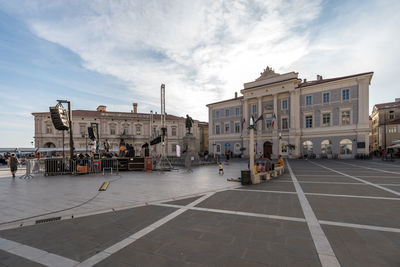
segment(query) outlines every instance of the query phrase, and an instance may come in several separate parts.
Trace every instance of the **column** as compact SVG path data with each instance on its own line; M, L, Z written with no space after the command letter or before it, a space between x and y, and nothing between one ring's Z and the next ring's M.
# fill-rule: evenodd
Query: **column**
M274 113L276 117L276 119L274 123L274 130L277 130L278 128L278 114L277 116L278 110L278 100L277 102L278 95L276 94L275 93L273 101L274 109Z
M243 127L244 127L244 129L248 128L246 126L249 122L248 107L248 99L245 99L244 102L243 113L243 117L245 120L246 121ZM244 130L243 131L244 133Z
M257 136L256 141L257 145L256 149L257 153L263 152L261 148L262 146L262 137L261 139L262 131L262 125L263 121L259 121L257 124L257 129L256 127L257 132ZM262 105L262 97L259 97L257 98L258 102L257 104L258 108L258 117L254 119L256 119L261 116L262 112L263 114Z

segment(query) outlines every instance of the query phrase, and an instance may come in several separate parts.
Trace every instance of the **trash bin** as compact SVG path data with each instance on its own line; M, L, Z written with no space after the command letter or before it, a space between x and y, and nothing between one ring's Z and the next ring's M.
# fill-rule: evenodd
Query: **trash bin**
M242 170L241 173L242 182L240 183L243 185L247 185L251 184L251 177L250 170Z

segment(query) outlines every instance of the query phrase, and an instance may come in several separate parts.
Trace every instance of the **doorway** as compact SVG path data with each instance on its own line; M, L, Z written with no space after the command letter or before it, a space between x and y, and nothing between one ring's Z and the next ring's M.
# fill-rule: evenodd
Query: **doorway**
M264 156L266 158L271 158L272 150L272 143L268 141L266 141L263 146Z

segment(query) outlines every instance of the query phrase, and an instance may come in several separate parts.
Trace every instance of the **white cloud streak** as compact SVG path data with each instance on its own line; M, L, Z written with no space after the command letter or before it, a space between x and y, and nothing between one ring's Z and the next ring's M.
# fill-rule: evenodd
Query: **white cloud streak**
M114 76L126 82L131 90L127 94L134 103L136 97L150 103L143 108L159 107L159 88L161 83L166 83L167 93L167 111L180 116L189 113L196 119L207 120L206 104L226 98L233 97L233 92L241 89L244 82L254 80L262 69L269 65L278 70L287 68L309 52L310 33L306 28L321 12L321 1L224 1L95 1L88 4L81 2L62 5L56 2L42 11L38 8L42 5L30 6L43 15L50 13L62 13L59 17L34 16L30 18L30 24L35 33L43 38L69 48L83 59L85 67L97 72Z

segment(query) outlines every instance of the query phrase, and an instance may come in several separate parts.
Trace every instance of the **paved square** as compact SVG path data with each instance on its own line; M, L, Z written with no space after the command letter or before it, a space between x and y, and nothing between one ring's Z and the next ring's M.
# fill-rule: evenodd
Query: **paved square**
M76 192L61 189L60 199L53 203L44 202L29 215L48 212L47 217L62 216L60 221L20 227L38 218L0 223L0 252L0 266L52 266L56 263L61 266L268 266L400 266L400 185L400 164L376 161L302 160L289 160L284 175L257 185L243 186L236 182L226 182L227 178L237 177L248 162L233 162L225 168L225 176L219 176L215 166L201 167L191 173L181 171L177 173L141 175L125 173L111 182L109 191L99 194L91 201L65 213L51 213L54 207L64 208L88 199L87 190L91 184L97 184L105 178L96 178L78 180L74 177L49 179L35 178L31 181L33 190L39 185L54 189L65 186L70 178ZM2 214L7 214L8 221L25 214L20 205L28 200L21 194L14 206L9 202L10 207L3 205ZM25 181L13 181L3 177L0 183L2 192L12 187L15 193L29 190ZM28 193L34 203L40 198L33 192ZM98 214L81 216L87 212L93 212ZM51 202L50 196L42 195L47 201ZM72 213L76 217L64 216ZM72 201L71 196L79 201ZM103 212L99 207L106 207Z

